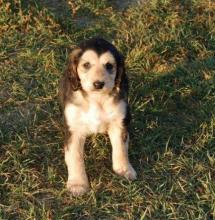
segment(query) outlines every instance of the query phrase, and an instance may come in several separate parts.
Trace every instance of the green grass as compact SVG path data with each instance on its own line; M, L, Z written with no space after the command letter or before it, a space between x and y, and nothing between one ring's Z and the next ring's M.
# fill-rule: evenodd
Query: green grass
M215 60L215 3L211 0L190 0L184 1L154 0L139 4L134 3L123 9L119 8L120 2L102 0L54 1L0 0L0 146L0 219L108 219L171 219L210 220L215 219ZM108 137L96 136L89 139L86 146L86 165L91 184L91 191L82 197L76 198L70 197L65 188L67 174L63 152L62 115L57 97L59 80L62 75L69 48L82 40L99 35L111 41L122 51L126 58L127 71L130 79L130 92L129 99L132 110L131 138L130 155L131 161L138 173L137 181L129 182L115 175L111 168L111 149Z

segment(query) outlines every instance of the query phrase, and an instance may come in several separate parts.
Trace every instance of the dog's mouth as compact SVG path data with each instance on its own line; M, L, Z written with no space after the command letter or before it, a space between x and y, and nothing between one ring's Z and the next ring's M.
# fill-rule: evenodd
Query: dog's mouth
M108 88L103 87L105 88L99 89L95 89L94 87L91 91L91 92L96 93L102 93L108 90L106 89Z

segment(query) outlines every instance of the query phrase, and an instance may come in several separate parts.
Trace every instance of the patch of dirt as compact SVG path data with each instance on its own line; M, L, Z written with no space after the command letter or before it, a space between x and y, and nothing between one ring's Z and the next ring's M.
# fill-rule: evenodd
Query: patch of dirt
M143 1L144 0L140 1L142 0L137 1L139 0L112 0L111 2L114 6L115 4L116 9L120 11L122 11L129 7L130 6L137 4Z
M69 4L68 6L68 1L64 0L39 0L37 1L39 5L48 9L53 13L54 13L56 17L63 17L63 15L68 13L70 9Z
M16 132L23 129L32 121L33 114L35 110L35 106L32 104L28 104L30 103L16 107L12 110L7 112L0 112L0 129L3 129L3 131L16 131Z
M75 1L70 0L37 0L38 4L46 8L52 12L55 16L55 17L66 20L70 19L74 19L76 25L81 28L91 25L93 25L96 21L96 19L91 18L88 16L84 15L80 16L74 14L76 13ZM114 8L119 11L123 11L130 6L140 3L139 4L146 1L142 0L110 0L110 5Z

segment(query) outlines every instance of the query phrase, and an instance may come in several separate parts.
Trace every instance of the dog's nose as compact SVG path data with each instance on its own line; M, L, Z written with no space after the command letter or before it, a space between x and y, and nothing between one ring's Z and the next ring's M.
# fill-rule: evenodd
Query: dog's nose
M105 83L102 81L95 81L93 84L96 89L102 89Z

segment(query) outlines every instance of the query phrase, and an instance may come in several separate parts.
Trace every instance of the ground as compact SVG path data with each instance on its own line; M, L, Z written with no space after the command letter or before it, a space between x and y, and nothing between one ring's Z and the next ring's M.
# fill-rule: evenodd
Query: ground
M85 0L69 1L0 0L0 149L0 219L154 219L189 219L210 220L215 219L215 140L214 136L215 124L215 5L214 1L206 0L172 1L174 0L130 1ZM63 73L69 49L84 39L99 35L111 41L125 56L130 85L129 101L133 118L130 129L131 142L129 152L131 161L138 174L138 180L130 182L114 174L111 167L111 147L107 137L101 135L90 137L86 145L86 165L91 184L91 192L79 198L71 197L65 188L67 173L64 161L62 123L62 115L58 99L58 82Z

